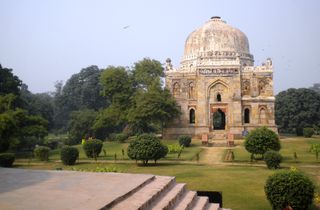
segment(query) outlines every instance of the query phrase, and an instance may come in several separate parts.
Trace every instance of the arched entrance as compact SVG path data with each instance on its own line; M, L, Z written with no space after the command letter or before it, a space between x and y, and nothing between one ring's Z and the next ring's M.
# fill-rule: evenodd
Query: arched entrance
M226 117L224 112L219 108L220 109L218 109L214 112L212 117L213 119L213 129L216 130L225 130L226 122Z

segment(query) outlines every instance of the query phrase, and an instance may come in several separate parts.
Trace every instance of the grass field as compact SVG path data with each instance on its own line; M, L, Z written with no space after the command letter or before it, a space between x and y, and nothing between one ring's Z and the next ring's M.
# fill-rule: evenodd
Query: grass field
M265 197L264 190L264 185L267 177L274 173L274 170L268 170L263 161L250 163L250 156L241 145L233 149L235 154L235 161L231 163L211 164L197 163L194 157L197 153L201 152L200 142L193 142L193 146L185 149L181 156L181 159L177 159L177 154L169 154L166 159L160 161L157 166L152 165L145 167L137 166L133 160L128 160L126 155L122 161L121 149L126 149L128 143L121 144L114 142L108 142L103 144L107 154L105 158L101 152L102 157L96 162L91 159L86 158L82 150L81 145L77 146L80 152L80 161L74 166L63 166L59 161L59 150L52 151L49 162L41 162L24 158L18 159L15 163L15 167L25 168L54 170L58 168L65 170L94 170L98 167L105 167L114 169L119 172L134 173L143 173L172 176L175 176L178 182L187 183L188 188L192 190L222 191L224 206L236 210L267 210L272 209ZM320 161L315 160L315 155L309 152L310 144L315 143L320 143L320 137L310 139L292 137L281 139L282 148L281 153L284 157L284 161L282 164L283 170L293 166L303 171L313 179L317 186L317 191L320 192ZM297 163L292 156L295 151L298 157ZM176 141L163 141L167 144L176 144ZM117 153L118 160L114 162L114 153Z

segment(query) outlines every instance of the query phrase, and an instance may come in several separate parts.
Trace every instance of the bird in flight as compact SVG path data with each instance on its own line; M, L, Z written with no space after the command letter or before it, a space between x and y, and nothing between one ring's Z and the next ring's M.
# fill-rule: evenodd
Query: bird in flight
M130 27L128 24L127 26L123 27L123 29L126 29Z

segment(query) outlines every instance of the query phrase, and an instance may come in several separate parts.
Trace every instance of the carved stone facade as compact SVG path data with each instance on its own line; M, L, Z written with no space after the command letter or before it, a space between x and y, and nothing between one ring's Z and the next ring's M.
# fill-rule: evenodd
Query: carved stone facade
M164 131L164 138L174 138L180 135L186 135L199 136L203 134L209 134L213 136L225 138L232 134L236 137L240 137L245 130L250 130L256 127L265 126L277 131L274 116L273 73L272 62L269 58L260 66L254 66L253 56L249 53L249 43L245 34L239 30L230 26L218 17L213 17L200 28L190 34L186 41L184 55L182 59L180 68L176 69L172 66L170 58L166 60L166 87L171 91L177 102L181 110L182 114L179 118L170 123Z

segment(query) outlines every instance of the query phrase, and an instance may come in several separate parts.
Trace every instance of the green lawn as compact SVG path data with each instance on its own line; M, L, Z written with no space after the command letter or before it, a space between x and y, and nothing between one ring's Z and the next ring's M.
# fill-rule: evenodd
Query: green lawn
M126 148L128 144L121 144L114 142L107 142L103 144L107 153L107 157L100 157L97 162L93 161L85 157L80 144L78 147L80 152L80 161L74 166L63 166L59 161L59 151L53 151L49 162L43 162L32 160L31 162L26 159L17 159L14 166L22 168L43 169L54 170L58 168L65 170L84 170L89 171L100 167L115 168L118 172L135 173L144 173L162 175L175 176L178 182L187 183L188 188L192 190L222 191L224 206L236 210L267 210L272 209L265 197L264 190L264 185L267 177L275 172L274 170L268 170L263 162L256 162L253 164L249 164L250 156L242 146L233 149L235 154L235 162L227 165L213 165L197 164L194 157L198 153L202 150L199 146L200 142L193 142L192 146L184 150L180 160L176 158L177 154L169 154L167 158L159 161L157 166L152 165L145 167L137 166L134 161L130 160L126 157L122 160L121 150ZM282 166L286 168L293 166L303 171L311 177L315 182L317 186L317 190L320 191L320 161L315 161L315 155L308 152L311 143L320 142L320 138L305 139L293 137L294 138L287 138L282 140L282 148L281 153L285 158ZM293 152L297 152L298 158L298 163L294 163ZM164 141L165 144L176 144L178 141ZM117 153L118 161L114 162L114 153Z

